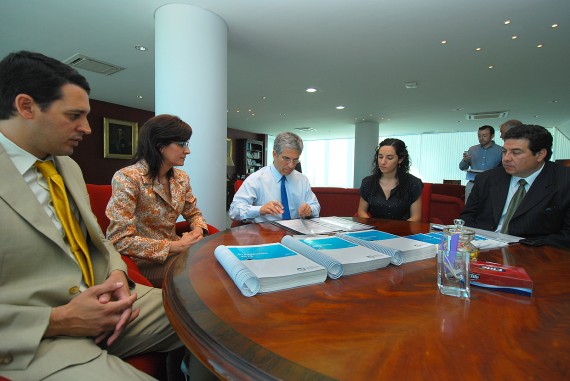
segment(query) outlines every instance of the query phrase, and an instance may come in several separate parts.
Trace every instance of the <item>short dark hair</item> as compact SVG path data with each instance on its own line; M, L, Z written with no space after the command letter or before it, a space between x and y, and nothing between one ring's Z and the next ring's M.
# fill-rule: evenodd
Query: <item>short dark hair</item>
M487 129L489 129L491 135L493 135L495 134L495 130L494 127L493 127L489 125L484 125L478 128L480 129L477 130L481 131Z
M149 171L147 175L153 180L158 177L160 168L163 162L163 158L160 149L174 142L188 141L192 134L192 127L175 115L162 114L151 118L141 127L138 137L138 144L137 151L132 162L137 162L141 160L145 160L149 167ZM174 171L172 169L166 174L169 178L173 176Z
M22 51L10 54L0 61L0 120L10 119L16 112L14 101L18 94L26 94L32 97L44 112L54 100L61 99L63 95L61 89L64 84L73 84L83 88L89 95L90 87L86 79L73 68L57 60L38 53Z
M535 154L541 150L546 149L547 153L545 157L545 161L549 161L552 155L552 151L553 137L547 129L538 125L526 125L525 124L511 128L505 133L504 138L505 141L509 139L527 139L529 142L529 149Z
M503 123L501 126L502 128L503 126L507 127L507 131L512 128L519 126L523 124L521 121L513 119L512 119Z

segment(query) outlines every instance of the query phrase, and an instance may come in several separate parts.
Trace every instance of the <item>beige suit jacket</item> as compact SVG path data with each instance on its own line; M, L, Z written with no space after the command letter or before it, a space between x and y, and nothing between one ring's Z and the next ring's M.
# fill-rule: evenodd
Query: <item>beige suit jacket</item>
M48 324L52 307L66 304L75 296L82 277L80 268L66 252L66 245L60 234L0 144L0 252L0 372L23 370L27 379L39 379L63 366L85 362L97 357L101 351L90 338L78 338L62 337L42 339ZM68 157L55 157L56 166L63 178L70 196L75 202L88 232L88 240L96 284L102 283L111 271L118 269L126 272L126 266L113 246L104 236L90 207L89 198L81 171L77 163Z

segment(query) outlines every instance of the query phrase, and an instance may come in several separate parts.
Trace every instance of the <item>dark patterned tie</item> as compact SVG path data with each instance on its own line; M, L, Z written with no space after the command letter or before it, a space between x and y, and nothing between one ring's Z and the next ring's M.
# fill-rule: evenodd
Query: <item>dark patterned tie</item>
M284 210L282 217L283 220L287 220L291 219L289 208L288 200L285 186L286 178L285 176L282 176L281 183L281 200Z
M511 219L517 209L522 201L526 194L525 186L527 182L523 178L518 181L519 186L517 190L513 196L511 200L501 229L501 233L508 234L508 227Z

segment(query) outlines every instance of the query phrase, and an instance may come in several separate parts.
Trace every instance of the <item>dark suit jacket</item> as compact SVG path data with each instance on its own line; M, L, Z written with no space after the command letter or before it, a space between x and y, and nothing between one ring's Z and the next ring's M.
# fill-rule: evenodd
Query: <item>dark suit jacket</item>
M508 233L512 235L519 236L535 240L541 240L548 245L570 249L570 168L551 162L546 162L542 171L533 183L522 202L510 221ZM472 190L461 217L465 221L464 225L492 231L496 230L506 201L511 175L505 172L504 168L500 167L482 173L477 176Z

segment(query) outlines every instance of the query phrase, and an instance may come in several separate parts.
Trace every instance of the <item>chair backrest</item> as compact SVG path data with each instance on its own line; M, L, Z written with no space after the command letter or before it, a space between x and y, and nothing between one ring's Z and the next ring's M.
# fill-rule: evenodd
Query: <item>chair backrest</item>
M235 180L234 185L234 193L238 191L238 190L241 186L243 184L244 180L238 179L239 180Z
M464 207L464 201L457 197L450 196L432 193L431 198L430 222L439 223L448 225L453 224L453 220L459 217Z
M112 193L112 189L111 185L103 185L87 184L87 189L90 199L91 208L96 217L99 224L104 234L105 234L108 226L110 222L105 213L107 205Z
M424 183L423 185L422 196L422 213L421 222L429 222L430 220L431 202L432 188L432 184L430 183Z
M321 207L320 215L321 217L334 216L345 217L354 215L355 211L357 211L360 198L359 189L357 188L346 188L324 187L312 187L313 192L317 198Z

